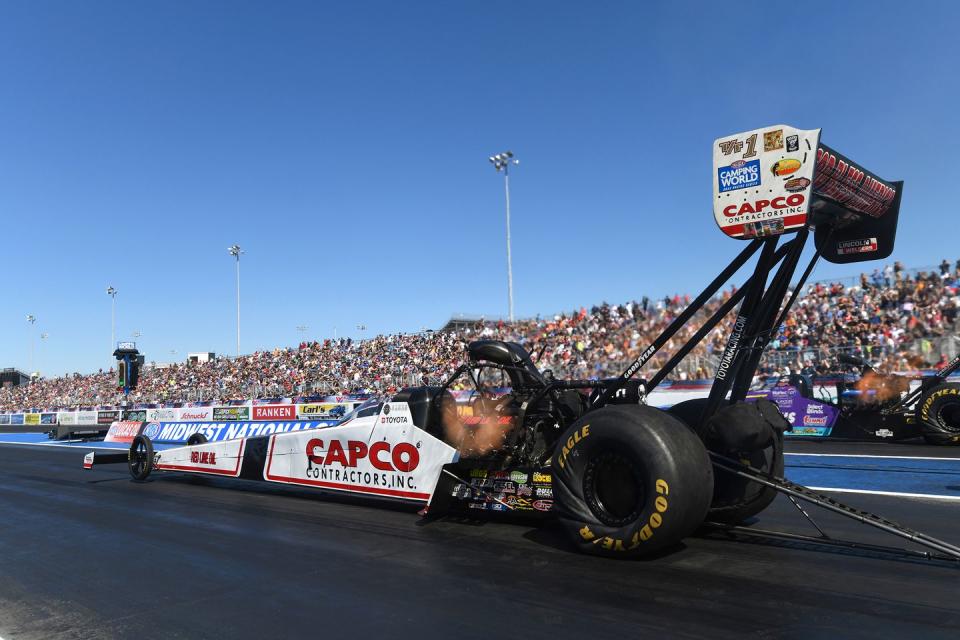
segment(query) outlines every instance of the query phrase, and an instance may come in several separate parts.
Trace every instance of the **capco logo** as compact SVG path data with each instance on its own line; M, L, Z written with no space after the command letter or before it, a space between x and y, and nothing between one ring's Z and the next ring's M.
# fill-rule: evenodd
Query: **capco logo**
M359 462L366 459L376 470L410 472L418 467L420 459L417 447L410 443L399 443L395 446L388 442L378 441L369 446L363 441L349 440L345 444L338 440L331 440L324 456L316 451L324 448L324 440L316 437L307 442L306 454L311 464L322 465L339 465L345 467L356 467Z
M761 213L768 208L777 209L781 209L800 206L805 200L805 196L799 192L786 197L777 197L772 200L757 200L752 203L747 201L741 205L732 204L723 209L724 216L731 217L747 214Z

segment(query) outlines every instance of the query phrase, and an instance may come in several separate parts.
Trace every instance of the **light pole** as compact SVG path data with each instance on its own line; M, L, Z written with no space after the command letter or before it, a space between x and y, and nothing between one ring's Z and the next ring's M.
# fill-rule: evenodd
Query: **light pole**
M111 309L111 342L110 347L111 351L116 348L115 341L115 300L118 290L112 286L108 286L106 293L112 298Z
M361 336L361 338L360 342L362 343L363 341L364 333L367 328L365 324L358 324L357 326L356 324L356 329L360 332Z
M131 333L131 337L135 340L141 336L142 334L140 331L136 330Z
M40 334L41 343L40 358L42 363L45 345L45 341L49 338L49 334L45 332Z
M33 327L36 321L36 317L31 314L26 315L26 319L30 325L30 370L29 374L32 381L33 378L34 360L34 348Z
M508 298L509 320L512 324L514 320L513 286L512 275L511 232L510 198L509 185L509 166L519 164L519 160L514 158L514 154L510 151L507 151L488 158L498 173L502 170L504 174L505 183L506 211L506 236L507 256Z
M228 247L228 253L236 258L236 294L237 316L236 345L236 355L240 357L240 255L244 253L239 245L234 245Z
M306 331L307 331L309 327L305 325L298 325L296 328L297 330L300 334L300 342L303 342L304 335Z

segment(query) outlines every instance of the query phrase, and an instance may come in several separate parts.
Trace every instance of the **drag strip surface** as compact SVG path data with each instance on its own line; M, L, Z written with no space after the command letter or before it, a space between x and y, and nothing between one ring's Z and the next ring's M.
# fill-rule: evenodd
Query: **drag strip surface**
M254 483L159 473L145 484L131 483L123 464L81 471L82 451L2 445L0 455L0 635L7 640L35 638L281 638L286 637L389 638L592 638L661 637L720 638L901 637L956 638L960 627L959 568L954 564L888 559L866 552L819 551L801 544L695 538L675 552L638 562L613 561L577 555L556 530L515 524L423 521L411 510L378 508ZM960 540L956 503L864 496L838 497L953 542ZM812 533L791 503L779 500L762 517L762 526ZM879 543L899 541L829 514L818 520L832 532Z

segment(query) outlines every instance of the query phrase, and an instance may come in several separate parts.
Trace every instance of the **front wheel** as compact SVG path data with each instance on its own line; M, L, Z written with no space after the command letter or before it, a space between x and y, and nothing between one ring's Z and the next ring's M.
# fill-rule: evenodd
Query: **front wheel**
M925 440L929 443L939 445L960 445L960 384L954 383L943 383L929 390L923 394L916 408L916 420L919 425Z
M573 424L558 443L552 462L556 507L561 524L582 551L614 557L642 556L677 543L701 525L709 508L713 491L713 475L711 461L701 440L680 421L660 410L641 405L612 405L590 413Z
M139 482L143 482L149 475L153 469L154 455L154 451L152 443L146 436L140 435L136 435L132 442L128 454L128 469L133 480Z

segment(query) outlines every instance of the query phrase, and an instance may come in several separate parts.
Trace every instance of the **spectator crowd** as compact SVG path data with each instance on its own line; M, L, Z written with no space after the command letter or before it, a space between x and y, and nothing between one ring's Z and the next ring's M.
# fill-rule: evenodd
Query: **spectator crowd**
M223 402L251 398L387 392L407 385L439 383L464 361L467 343L484 338L518 341L536 358L539 368L552 370L557 377L592 378L619 374L690 303L690 296L676 296L655 300L647 298L618 305L603 304L545 318L538 317L513 323L482 321L453 323L446 330L413 334L382 335L362 341L346 339L303 342L296 348L280 348L235 358L216 358L210 361L146 367L130 400L135 403ZM836 355L844 350L861 355L889 370L900 371L943 365L942 340L954 335L960 307L960 259L953 265L944 260L935 271L908 272L898 263L861 275L858 282L807 285L769 345L762 367L762 373L825 373L836 368ZM115 405L119 399L114 371L37 380L29 385L0 389L0 411ZM712 330L674 373L674 379L711 378L729 332L730 318ZM735 290L725 290L711 301L652 358L640 375L657 370Z

